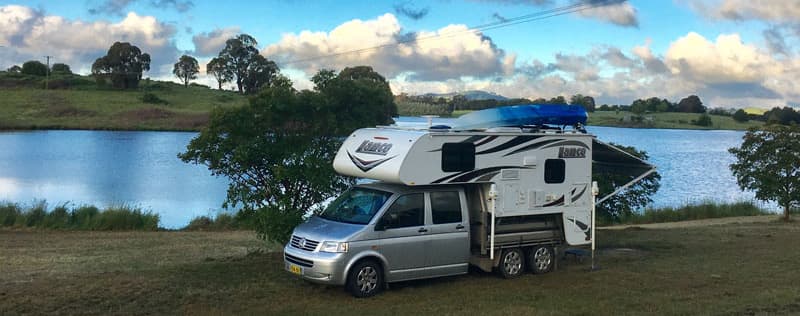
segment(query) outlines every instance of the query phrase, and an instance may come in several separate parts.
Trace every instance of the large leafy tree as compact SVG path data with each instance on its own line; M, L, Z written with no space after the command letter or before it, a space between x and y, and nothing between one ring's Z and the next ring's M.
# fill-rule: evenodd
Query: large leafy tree
M227 176L231 180L224 206L241 205L243 214L254 217L259 237L279 242L286 242L293 227L300 223L305 216L315 211L322 202L340 193L354 183L354 179L337 175L332 168L332 162L343 136L360 127L386 123L391 120L385 114L384 94L391 96L391 90L380 91L374 83L337 77L330 81L330 89L296 92L286 77L278 75L245 106L234 108L219 108L213 111L209 124L187 147L187 151L179 155L182 161L206 165L214 174Z
M24 74L39 76L46 76L48 73L48 69L46 65L38 61L33 60L25 62L22 66L21 71Z
M276 79L279 74L278 66L274 62L267 59L259 54L255 54L251 59L246 69L245 76L242 82L245 94L252 94L257 93L260 88L264 86L272 86L272 82Z
M174 65L173 74L179 78L184 84L187 88L190 81L196 79L199 72L199 63L194 57L186 55L182 55L179 59Z
M680 100L677 106L678 112L695 113L705 113L707 109L703 104L699 97L695 95L691 95L687 97Z
M68 75L72 74L72 72L69 66L69 65L62 63L54 63L52 67L52 73L57 74L61 74Z
M255 38L247 34L241 34L226 41L226 45L220 53L218 57L225 61L226 67L235 79L239 93L243 93L245 88L245 82L248 76L248 73L254 60L259 54L257 47L256 49L257 42Z
M218 84L218 89L222 91L222 83L230 82L233 78L233 72L227 67L227 63L224 58L219 57L215 57L209 61L206 67L207 73L213 76L217 80Z
M660 182L661 176L656 172L654 172L643 179L597 205L597 216L601 217L609 221L619 221L627 216L632 215L635 210L643 207L652 202L652 196L657 192L660 187ZM611 193L621 186L632 180L631 176L619 173L612 170L595 170L592 176L593 180L597 181L599 190L602 194ZM641 151L633 147L615 144L610 144L642 160L647 160L648 156L645 151Z
M392 92L385 78L368 66L357 66L344 68L334 79L323 80L322 78L329 77L328 70L321 70L315 77L319 79L315 89L322 92L327 96L332 106L338 110L354 112L354 117L360 120L382 124L392 123L391 117L397 116L397 109Z
M783 207L784 220L788 221L790 217L790 208L800 205L800 128L796 125L789 126L769 125L760 129L749 129L743 137L743 142L739 148L730 148L729 150L738 160L729 166L742 189L755 191L756 198L763 201L774 201Z
M92 66L92 72L99 82L104 82L109 77L114 87L123 89L136 88L141 79L144 71L149 71L151 62L150 55L141 51L138 47L126 42L115 42L109 49L106 55L95 60Z

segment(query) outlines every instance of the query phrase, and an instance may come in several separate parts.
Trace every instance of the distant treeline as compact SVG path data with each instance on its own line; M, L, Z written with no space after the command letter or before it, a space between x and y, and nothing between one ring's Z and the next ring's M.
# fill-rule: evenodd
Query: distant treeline
M478 100L471 100L463 95L456 95L449 98L427 95L413 96L405 94L394 96L400 115L433 115L448 116L458 110L479 110L503 106L523 104L573 104L583 106L588 112L601 111L628 111L638 115L649 113L671 112L694 113L725 116L729 116L739 122L754 120L780 124L800 124L800 112L790 107L776 107L762 114L749 114L742 109L713 108L709 109L704 105L700 97L693 95L688 96L677 102L655 97L644 99L638 99L627 105L617 104L613 105L605 104L596 107L594 97L577 94L570 97L559 96L548 99L542 98L531 99L521 98L501 100L490 99Z

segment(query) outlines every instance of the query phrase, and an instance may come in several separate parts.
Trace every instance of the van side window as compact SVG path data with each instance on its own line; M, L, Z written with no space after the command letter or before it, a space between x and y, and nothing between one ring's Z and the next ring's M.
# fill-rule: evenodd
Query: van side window
M462 213L459 195L458 191L448 191L446 192L431 192L430 195L432 211L432 218L433 224L458 223L462 222Z
M545 183L563 183L565 179L565 161L562 159L547 159L545 162Z
M475 169L475 145L472 143L444 143L442 147L441 164L441 168L443 172L471 171Z
M400 196L380 219L386 229L407 227L422 226L424 225L424 196L422 192Z

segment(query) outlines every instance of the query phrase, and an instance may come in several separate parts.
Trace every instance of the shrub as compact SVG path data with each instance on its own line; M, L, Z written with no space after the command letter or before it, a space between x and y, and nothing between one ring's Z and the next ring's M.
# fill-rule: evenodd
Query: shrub
M16 222L18 217L22 216L22 212L17 204L7 202L4 204L0 205L0 226L14 226Z
M156 95L152 93L148 92L145 92L141 98L142 102L146 103L155 104L168 104L168 102L160 98Z
M697 121L696 120L695 125L707 127L710 126L712 126L713 123L710 116L709 115L704 113L705 114L701 114Z

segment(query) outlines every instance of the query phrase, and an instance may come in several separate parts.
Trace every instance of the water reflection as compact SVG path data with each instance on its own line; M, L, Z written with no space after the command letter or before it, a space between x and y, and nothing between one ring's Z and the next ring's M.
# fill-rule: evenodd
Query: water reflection
M226 195L227 179L213 177L205 167L183 163L176 156L197 133L167 132L52 131L35 131L31 132L0 132L0 200L29 203L36 199L45 199L52 205L68 202L77 205L89 203L102 207L121 204L138 206L158 212L161 216L163 226L173 228L185 226L192 217L217 213ZM602 140L636 147L647 151L662 176L662 186L655 198L655 206L673 206L707 200L728 202L752 199L753 194L740 191L727 166L735 160L726 150L740 144L743 132L731 131L648 130L600 127L589 127L589 131L595 134ZM402 117L398 122L402 125L426 125L426 119ZM435 119L434 124L448 124L453 119Z

